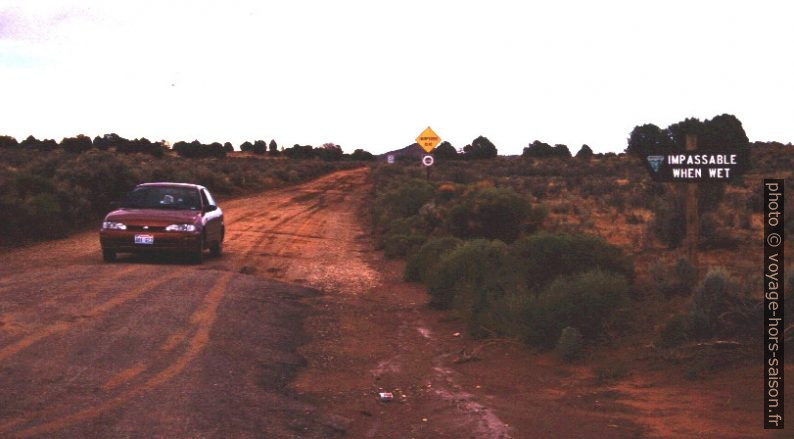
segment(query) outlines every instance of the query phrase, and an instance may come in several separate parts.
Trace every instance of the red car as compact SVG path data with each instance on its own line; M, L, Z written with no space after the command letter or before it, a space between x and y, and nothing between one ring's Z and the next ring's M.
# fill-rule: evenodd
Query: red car
M217 256L221 255L225 230L223 213L207 189L202 186L193 184L161 182L140 184L129 193L117 209L107 214L103 222L99 235L104 260L108 262L115 261L117 253L166 252L188 254L195 263L202 263L205 248L209 250L212 255Z

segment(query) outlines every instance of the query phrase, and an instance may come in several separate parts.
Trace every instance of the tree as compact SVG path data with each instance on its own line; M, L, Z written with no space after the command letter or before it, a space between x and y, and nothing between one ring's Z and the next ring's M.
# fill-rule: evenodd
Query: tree
M553 147L546 143L536 140L523 149L522 157L529 158L529 157L538 158L550 157L571 158L571 153L567 146L563 144L557 144Z
M647 124L635 127L630 135L626 152L639 156L644 160L644 156L651 152L667 151L684 151L686 146L686 135L691 134L697 135L697 149L703 151L715 150L728 151L736 151L743 166L747 166L749 159L749 141L740 121L735 116L728 114L721 114L709 120L700 121L696 118L687 118L682 121L672 124L663 130L652 124ZM725 185L718 182L705 182L698 185L698 201L701 211L711 210L719 204L725 192Z
M110 134L105 134L101 137L97 136L94 140L94 147L95 147L101 150L106 150L113 146L114 146L119 150L123 150L125 147L128 141L127 139L121 137L115 133L108 133Z
M224 143L223 147L224 151L229 152L233 152L234 150L234 149L231 143L227 141L227 142Z
M42 142L37 139L32 135L29 135L28 137L19 144L22 148L27 149L34 149L32 148L40 149L41 144Z
M453 160L458 158L458 154L456 149L447 141L443 141L438 147L436 147L433 153L434 156L439 159L444 159Z
M307 159L315 157L317 155L317 151L310 145L306 145L302 146L298 144L294 144L293 147L287 148L282 151L285 156L292 159Z
M555 144L554 149L554 155L563 158L570 158L571 154L569 149L567 145L561 144Z
M317 156L323 160L329 161L333 161L340 160L344 154L341 146L329 142L322 145L322 147L317 149Z
M41 151L50 151L54 150L58 146L56 142L52 139L44 139L39 143L38 148Z
M19 146L19 144L15 138L10 136L2 135L4 136L0 136L0 149L3 148L15 148Z
M362 149L357 149L351 154L350 158L354 160L365 161L370 161L375 159L375 156L367 151L366 151Z
M192 141L194 142L188 143L181 141L175 143L173 148L180 156L188 158L219 157L224 157L226 153L221 144L217 142L209 145L202 144L197 140Z
M651 151L657 151L667 149L671 150L675 148L675 144L669 135L670 129L664 131L654 124L645 124L640 126L636 126L632 131L628 140L628 144L625 152L640 157L644 157Z
M91 138L81 134L75 137L67 138L62 139L61 143L61 147L67 152L72 153L81 153L88 150L92 148L93 144Z
M269 153L271 156L275 156L279 155L278 146L275 140L271 139L270 143L269 144Z
M464 158L469 159L489 159L497 156L497 149L490 140L483 136L478 136L471 144L464 147Z
M588 160L592 158L593 156L593 152L591 148L586 144L583 144L581 148L577 153L575 157L579 159L583 159Z
M251 142L247 141L240 145L240 151L243 152L248 152L253 151L253 145Z
M553 155L553 148L548 144L543 142L536 140L523 149L522 153L522 157L528 158L529 157L548 157Z
M259 154L261 155L266 153L267 149L267 144L265 141L261 140L256 140L253 145L253 151L255 154Z

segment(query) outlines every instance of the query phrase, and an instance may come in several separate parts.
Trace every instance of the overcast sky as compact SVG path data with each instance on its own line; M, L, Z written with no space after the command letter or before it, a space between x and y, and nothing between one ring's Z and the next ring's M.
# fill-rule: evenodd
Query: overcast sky
M709 118L726 112L739 117L750 139L794 142L794 7L790 1L549 1L538 3L507 1L252 1L74 1L0 0L0 134L59 139L80 133L92 136L114 132L124 137L211 142L275 139L280 145L338 143L348 152L359 147L378 153L408 145L428 125L458 148L481 134L490 138L502 154L515 154L533 140L567 144L574 153L585 142L597 152L622 151L633 126L650 122L664 127L687 117Z

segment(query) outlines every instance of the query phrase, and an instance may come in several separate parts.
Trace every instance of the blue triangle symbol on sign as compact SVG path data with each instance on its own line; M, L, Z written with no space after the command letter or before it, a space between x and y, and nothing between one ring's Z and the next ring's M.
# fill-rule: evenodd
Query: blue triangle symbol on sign
M647 156L647 160L649 163L654 172L658 173L662 163L664 162L665 156L655 155L650 155L652 156Z

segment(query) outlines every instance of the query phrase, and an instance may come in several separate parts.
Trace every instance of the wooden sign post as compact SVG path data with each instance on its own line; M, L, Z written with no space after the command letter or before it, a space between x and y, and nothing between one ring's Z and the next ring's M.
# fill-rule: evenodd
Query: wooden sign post
M698 271L699 279L701 273L699 262L698 247L700 222L699 218L698 191L697 183L716 182L726 183L736 179L746 170L748 157L741 151L735 149L715 148L699 151L697 135L687 133L686 137L685 151L657 150L648 151L642 161L652 179L657 182L670 183L689 183L679 189L678 194L684 198L686 235L684 243L684 247L689 261Z
M699 228L700 222L699 217L697 184L689 184L685 186L686 194L685 193L686 245L687 256L690 263L697 270L698 276L700 280L700 270L698 254ZM686 137L686 151L693 152L697 149L697 136L689 133Z

